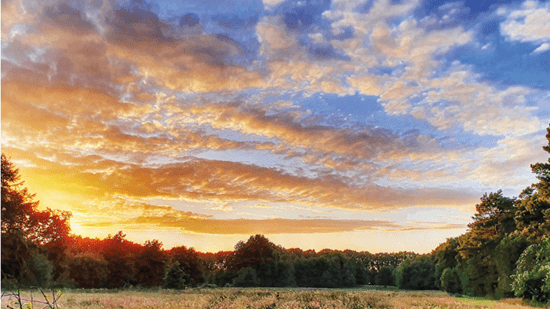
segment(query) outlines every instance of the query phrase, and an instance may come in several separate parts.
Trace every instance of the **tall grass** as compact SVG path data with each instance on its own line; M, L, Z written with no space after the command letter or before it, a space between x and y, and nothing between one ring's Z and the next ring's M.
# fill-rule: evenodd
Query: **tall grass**
M335 289L266 289L252 288L248 289L230 288L218 289L193 289L180 291L170 290L125 290L121 291L103 290L66 290L58 303L61 308L85 308L89 309L118 308L146 308L155 309L165 308L230 309L234 308L265 309L279 308L292 309L348 309L371 308L490 308L509 309L532 308L519 299L510 300L477 302L450 296L446 293L433 291L429 292L408 292L391 290ZM6 308L9 303L8 299L2 298L2 308Z

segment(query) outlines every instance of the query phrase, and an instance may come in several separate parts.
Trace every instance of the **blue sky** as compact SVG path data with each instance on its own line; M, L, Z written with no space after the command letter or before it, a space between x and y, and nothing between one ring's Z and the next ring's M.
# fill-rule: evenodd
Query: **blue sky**
M449 237L464 233L481 195L502 189L506 196L515 196L536 180L528 165L547 160L545 132L550 120L550 3L546 1L406 1L377 0L355 1L260 1L65 1L43 2L11 0L2 3L2 150L19 165L30 191L36 193L43 207L71 210L73 232L98 238L124 230L133 241L158 238L168 247L183 244L210 251L230 248L237 241L257 232L286 247L428 252Z

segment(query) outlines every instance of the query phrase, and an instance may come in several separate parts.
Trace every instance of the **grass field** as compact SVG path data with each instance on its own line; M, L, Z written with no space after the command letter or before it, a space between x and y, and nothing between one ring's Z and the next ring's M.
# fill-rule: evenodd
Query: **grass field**
M90 309L109 308L148 308L152 309L171 308L201 308L218 309L243 308L260 309L264 308L307 309L325 308L329 309L390 308L498 308L506 309L533 308L520 299L508 299L496 301L477 298L453 297L439 291L402 291L369 287L362 289L289 289L285 288L273 289L248 288L190 289L182 291L164 290L128 290L122 291L100 290L64 290L57 304L59 308L86 308ZM44 301L44 297L37 291L24 291L21 295L27 305L32 298L34 302L33 308L42 308L47 305L36 301ZM3 296L2 301L2 308L21 308L18 304L13 303L16 298Z

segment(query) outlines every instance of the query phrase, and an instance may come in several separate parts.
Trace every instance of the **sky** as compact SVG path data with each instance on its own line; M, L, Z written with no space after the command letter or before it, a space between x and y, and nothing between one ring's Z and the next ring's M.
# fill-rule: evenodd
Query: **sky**
M529 164L549 160L542 148L550 119L550 2L545 1L333 0L216 0L129 0L51 1L3 0L1 10L1 117L2 151L15 163L30 192L35 192L41 208L70 210L72 232L81 236L104 238L121 230L134 242L158 239L167 248L184 245L206 253L232 249L237 242L259 233L285 248L353 250L375 252L413 251L426 254L448 238L464 234L482 194L499 191L511 198L536 181Z

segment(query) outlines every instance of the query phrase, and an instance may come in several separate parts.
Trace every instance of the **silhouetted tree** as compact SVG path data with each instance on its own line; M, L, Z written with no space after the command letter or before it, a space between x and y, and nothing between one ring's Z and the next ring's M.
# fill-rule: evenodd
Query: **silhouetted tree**
M199 259L198 253L192 248L187 248L184 246L180 246L171 249L167 252L168 256L172 261L176 261L179 263L180 267L186 274L188 278L186 284L189 285L195 285L200 284L203 280L202 275L201 265ZM211 268L214 264L211 266L204 266L205 272L209 267ZM215 261L214 259L211 261Z
M39 245L54 264L54 280L62 271L61 263L63 259L61 253L64 249L64 244L68 237L70 230L69 224L70 212L47 209L43 211L37 211L38 202L33 200L35 195L28 192L27 188L24 188L19 171L9 159L2 153L1 158L1 224L2 278L20 278L23 270L26 266L26 261L30 261L32 254L38 254Z
M104 242L103 255L107 263L108 271L107 285L111 288L118 288L134 284L136 271L135 268L135 259L136 255L139 251L139 247L125 239L125 234L120 230L116 235L108 237Z
M162 249L162 243L157 240L150 241L146 241L144 246L137 258L135 263L136 269L136 278L137 284L145 286L159 286L161 285L164 272L165 261L167 260L164 252Z

